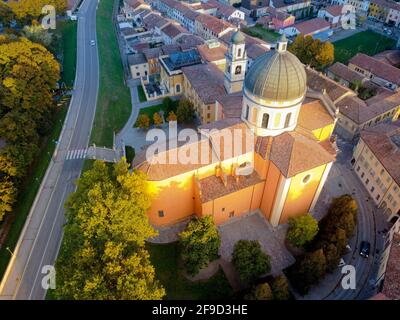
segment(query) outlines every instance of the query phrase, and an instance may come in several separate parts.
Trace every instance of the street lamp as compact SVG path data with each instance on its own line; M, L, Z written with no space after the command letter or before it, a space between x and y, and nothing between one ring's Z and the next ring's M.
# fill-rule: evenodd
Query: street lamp
M6 247L6 249L13 257L14 255L14 254L10 249L9 247Z

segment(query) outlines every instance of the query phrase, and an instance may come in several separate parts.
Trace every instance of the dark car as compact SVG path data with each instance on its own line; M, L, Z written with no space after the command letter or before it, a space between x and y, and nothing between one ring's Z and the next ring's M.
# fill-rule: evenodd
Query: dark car
M363 257L368 258L370 251L370 243L366 241L362 241L361 243L360 250L359 254Z

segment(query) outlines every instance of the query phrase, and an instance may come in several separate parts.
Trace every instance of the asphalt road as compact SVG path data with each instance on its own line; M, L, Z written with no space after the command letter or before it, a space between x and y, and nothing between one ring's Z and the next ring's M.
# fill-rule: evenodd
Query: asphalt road
M0 287L0 299L44 299L46 292L42 287L42 280L45 275L41 273L44 265L54 265L61 243L65 219L63 206L69 194L75 190L75 181L80 175L84 160L80 159L70 160L65 160L66 155L69 150L83 149L88 146L91 130L96 108L99 76L99 69L97 45L92 46L90 42L96 39L96 12L97 0L84 0L78 13L78 29L77 70L72 100L57 148L37 196L12 257Z
M353 145L345 143L340 143L341 152L337 160L332 169L337 171L341 178L342 188L353 195L357 201L359 206L359 210L356 233L351 242L351 251L344 258L346 264L354 266L356 273L356 289L343 289L340 281L336 287L325 299L332 300L343 300L366 299L370 298L375 292L372 285L376 275L374 265L379 258L383 245L383 239L377 234L386 226L385 220L381 213L377 212L377 208L362 184L356 176L350 163ZM362 240L371 242L371 249L369 258L364 258L359 255L360 244Z

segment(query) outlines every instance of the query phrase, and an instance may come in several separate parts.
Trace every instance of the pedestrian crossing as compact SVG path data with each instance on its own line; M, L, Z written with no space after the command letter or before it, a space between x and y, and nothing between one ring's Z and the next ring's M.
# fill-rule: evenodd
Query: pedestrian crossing
M86 158L88 150L88 148L84 149L81 149L69 150L67 154L65 159L67 160L84 159Z

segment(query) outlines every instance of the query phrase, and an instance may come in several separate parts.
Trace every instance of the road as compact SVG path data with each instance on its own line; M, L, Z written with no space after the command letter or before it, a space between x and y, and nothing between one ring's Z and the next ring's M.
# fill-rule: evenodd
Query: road
M65 160L68 150L85 149L88 145L96 108L99 76L99 67L97 45L91 46L90 41L96 39L96 12L97 0L84 0L78 13L77 62L75 85L69 109L57 147L29 215L0 286L0 299L44 299L47 291L42 288L42 280L45 274L41 274L44 265L54 265L61 243L65 219L63 205L69 194L75 190L75 180L80 176L84 159Z

